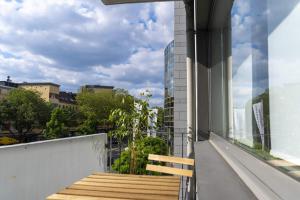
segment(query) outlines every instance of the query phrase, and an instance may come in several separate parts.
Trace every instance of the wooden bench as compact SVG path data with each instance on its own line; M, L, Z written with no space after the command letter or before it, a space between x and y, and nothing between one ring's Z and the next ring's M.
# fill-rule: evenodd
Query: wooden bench
M146 170L151 171L169 174L182 176L191 177L193 176L193 170L182 169L178 168L163 166L148 164L147 163ZM166 156L150 154L149 153L148 160L163 162L180 164L192 166L194 166L194 159L185 158L177 157Z

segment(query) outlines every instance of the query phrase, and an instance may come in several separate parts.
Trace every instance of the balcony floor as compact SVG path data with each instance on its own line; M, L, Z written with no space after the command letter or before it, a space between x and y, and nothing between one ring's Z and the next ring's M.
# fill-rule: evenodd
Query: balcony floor
M195 143L196 170L198 193L198 199L201 200L242 200L255 200L257 199L254 195L250 190L233 170L219 154L214 148L208 141L203 141Z

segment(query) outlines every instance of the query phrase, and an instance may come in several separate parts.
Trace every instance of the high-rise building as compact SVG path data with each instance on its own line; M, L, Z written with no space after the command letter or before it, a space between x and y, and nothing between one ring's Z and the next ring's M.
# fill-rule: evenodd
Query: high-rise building
M169 135L169 139L173 144L174 124L174 40L167 45L167 46L164 51L164 62L165 66L164 75L164 84L165 88L164 103L164 122L165 130L168 134Z

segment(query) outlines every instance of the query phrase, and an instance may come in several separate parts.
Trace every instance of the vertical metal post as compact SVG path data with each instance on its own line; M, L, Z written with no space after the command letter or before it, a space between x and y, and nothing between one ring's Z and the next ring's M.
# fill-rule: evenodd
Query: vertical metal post
M184 194L185 196L184 192L184 189L183 176L181 176L181 199L184 200ZM185 133L182 133L181 136L181 157L183 157L183 149L184 151L183 146L183 134ZM181 164L181 169L183 169L183 164Z
M186 44L187 56L186 60L187 80L187 156L190 158L194 158L194 151L195 129L195 124L194 109L195 111L194 104L194 83L195 85L194 76L194 64L195 54L194 25L194 0L184 0L186 12ZM194 195L195 193L194 189L195 183L195 175L193 178L189 179L187 191L187 199L194 199Z
M111 173L112 169L112 135L111 133L109 139L110 137L110 147L109 154L110 152L109 158L110 156L109 161L109 169Z
M195 76L194 80L195 90L194 100L195 108L195 115L194 113L195 119L195 141L198 141L199 128L198 123L198 86L198 55L197 38L197 0L195 0L194 3L194 41L195 57L194 66L195 64L194 70Z
M234 133L233 128L233 105L232 80L232 61L231 42L231 20L228 20L229 25L228 23L227 38L227 44L226 48L227 52L228 52L226 56L227 56L227 78L228 86L227 84L228 96L228 126L229 132L228 130L229 137L236 138L234 137L233 136Z

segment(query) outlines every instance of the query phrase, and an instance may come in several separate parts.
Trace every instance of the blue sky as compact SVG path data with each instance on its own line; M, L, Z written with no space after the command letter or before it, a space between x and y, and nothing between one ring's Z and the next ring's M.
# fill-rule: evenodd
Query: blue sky
M98 0L21 0L16 1L0 1L0 79L4 80L9 74L15 82L49 81L61 84L61 90L76 91L81 84L97 84L108 85L128 89L130 93L137 96L143 90L150 89L153 94L152 105L162 105L163 99L163 80L164 64L163 51L165 47L173 38L173 3L162 3L127 5L105 6Z

